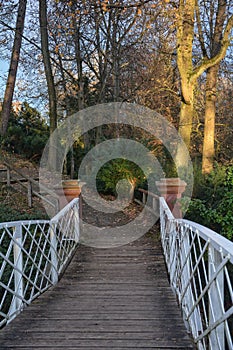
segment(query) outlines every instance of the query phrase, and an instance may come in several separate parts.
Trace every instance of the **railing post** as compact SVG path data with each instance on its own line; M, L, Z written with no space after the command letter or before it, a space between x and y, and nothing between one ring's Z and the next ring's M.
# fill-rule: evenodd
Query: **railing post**
M152 200L152 207L155 212L157 208L157 199L153 197Z
M7 165L7 186L10 186L11 182L10 169Z
M181 293L180 297L188 284L188 288L183 296L182 305L182 307L185 311L185 315L187 315L189 311L189 306L190 308L193 304L190 280L190 261L189 252L188 254L190 247L190 238L188 232L188 231L185 227L181 226L180 231L181 229L181 234L179 238L180 257L180 261L182 272L180 278L181 288L180 293ZM186 322L186 327L189 328L189 326L186 319L184 319L185 324ZM192 324L193 322L193 318L191 315L190 320Z
M79 200L77 205L79 218L82 219L82 204L83 200L82 197L82 193L80 193Z
M51 275L52 283L55 284L58 282L58 262L57 251L57 247L56 228L56 223L51 223L50 232L50 243L51 261Z
M60 203L58 198L56 198L55 203L55 216L60 210Z
M185 310L185 314L188 315L192 307L196 302L195 298L194 287L194 276L191 280L191 275L193 271L191 249L191 238L189 234L189 227L181 226L182 237L181 242L181 266L183 267L183 271L181 276L182 286L182 295L185 289L186 290L182 300L183 310ZM196 306L190 315L188 321L185 317L184 321L187 329L191 328L195 337L196 338L202 330L201 318L200 311L198 305ZM199 346L201 350L201 345L199 345Z
M177 290L176 279L175 274L176 276L177 270L177 245L176 247L177 242L176 225L174 221L170 221L169 224L169 235L168 239L169 245L169 260L170 279L171 285L173 289Z
M15 226L13 239L14 239L13 247L14 263L14 294L11 305L9 311L9 316L10 318L15 317L18 310L20 310L23 303L23 264L22 243L22 227L19 223L19 225Z
M146 194L147 193L143 192L143 196L142 201L145 206L146 203Z
M224 296L224 280L223 269L218 274L216 278L212 283L210 287L209 294L209 325L211 325L219 319L220 319L223 314ZM225 323L221 323L221 324L211 331L209 336L210 348L211 350L218 349L225 349L224 324ZM208 269L209 281L211 280L222 260L221 255L214 247L209 244L208 259Z
M74 213L74 230L75 238L74 236L75 242L76 243L80 242L79 241L80 227L80 218L79 214L80 206L80 197L78 201L75 205L73 209Z
M28 180L28 205L31 209L32 205L32 184L30 180Z

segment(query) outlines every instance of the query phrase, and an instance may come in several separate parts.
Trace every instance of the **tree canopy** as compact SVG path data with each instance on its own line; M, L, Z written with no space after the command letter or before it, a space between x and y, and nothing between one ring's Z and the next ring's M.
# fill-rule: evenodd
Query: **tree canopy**
M232 107L231 100L233 85L232 77L231 40L233 20L232 13L232 4L230 0L207 1L181 0L146 0L129 2L124 0L102 0L74 1L59 0L17 1L0 1L1 21L0 48L1 56L9 65L8 79L14 75L15 82L11 84L11 94L8 93L9 83L6 77L2 77L5 94L1 116L1 129L3 135L9 126L8 119L12 97L21 102L25 100L49 116L51 132L55 129L58 122L68 115L91 105L112 101L122 101L135 102L149 107L160 113L176 125L188 147L193 158L201 159L203 153L203 172L210 172L215 161L231 161L232 144L229 139L232 132ZM103 130L97 130L94 134L84 137L85 146L90 147L90 138L96 141L103 136ZM179 154L181 166L185 160L182 154Z

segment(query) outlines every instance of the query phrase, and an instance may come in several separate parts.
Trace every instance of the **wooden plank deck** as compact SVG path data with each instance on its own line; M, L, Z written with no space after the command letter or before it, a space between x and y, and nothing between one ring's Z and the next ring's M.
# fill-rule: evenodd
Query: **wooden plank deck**
M27 308L10 324L0 332L0 349L25 349L35 350L44 349L88 350L99 349L103 350L128 349L194 349L192 342L186 332L182 318L174 296L169 285L158 234L150 232L137 241L122 247L110 249L96 249L80 245L72 261L58 285L48 291Z

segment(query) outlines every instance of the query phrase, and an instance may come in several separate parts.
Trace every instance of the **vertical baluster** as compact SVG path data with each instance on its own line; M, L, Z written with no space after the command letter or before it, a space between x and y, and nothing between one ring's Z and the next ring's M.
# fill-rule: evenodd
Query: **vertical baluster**
M188 226L186 227L181 227L184 233L184 237L182 245L183 245L182 250L183 250L182 257L182 265L184 261L186 261L184 266L182 284L186 290L185 295L183 299L183 307L186 314L189 314L192 308L196 301L194 292L195 288L195 276L193 276L191 280L191 275L193 271L195 263L194 258L191 253L194 248L191 245L191 230ZM190 327L189 327L187 323L187 329L191 327L193 335L196 337L203 331L201 320L200 310L198 304L196 306L190 315L189 319L189 323ZM203 347L199 344L200 349Z
M181 278L180 293L182 295L185 289L186 289L185 293L182 302L182 307L184 311L184 315L188 314L194 302L191 284L193 282L190 280L191 270L191 256L189 255L190 247L190 243L189 228L184 226L181 226L181 233L179 245L180 245L180 259L181 269L184 269L183 270L180 277ZM190 317L189 321L192 329L196 331L195 327L194 312ZM186 318L184 318L184 320L187 330L189 327L189 323L188 323Z
M58 282L58 264L57 247L56 228L56 223L51 223L50 232L50 242L51 248L50 246L51 258L51 275L52 283L55 284Z
M23 304L23 264L22 243L22 228L21 224L18 224L14 229L14 236L13 234L14 242L13 246L14 266L14 294L11 305L9 309L9 318L10 320L15 317L18 312L21 308Z
M170 221L169 229L170 227L169 234L169 258L170 278L170 282L172 287L176 292L177 290L177 282L176 278L177 270L177 253L178 255L177 247L178 233L177 235L176 225L174 221Z
M165 253L165 212L163 206L162 199L160 196L159 200L159 204L160 220L160 232L162 245L164 250L164 255ZM166 254L165 257L166 259Z
M211 284L209 292L209 324L211 325L223 315L223 311L222 307L224 304L224 280L223 269L218 275L214 282ZM210 345L210 350L221 349L225 349L224 327L224 323L223 323L217 327L211 332L209 337ZM221 255L210 243L209 247L208 266L209 281L211 279L222 260Z
M74 230L75 238L74 236L75 242L76 243L80 242L79 241L80 227L79 211L80 207L80 198L77 203L75 205L73 209L74 213Z

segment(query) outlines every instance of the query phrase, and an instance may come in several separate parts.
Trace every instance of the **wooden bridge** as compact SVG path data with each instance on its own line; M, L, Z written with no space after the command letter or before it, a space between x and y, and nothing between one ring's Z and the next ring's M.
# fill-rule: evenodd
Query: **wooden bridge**
M17 318L0 332L0 338L1 350L8 349L134 349L193 349L192 343L187 333L174 295L169 284L160 242L157 234L149 233L136 242L119 248L107 249L97 249L81 246L77 250L75 256L61 280L57 285L40 297L20 314Z
M135 241L117 248L98 249L79 244L77 216L78 201L75 200L68 205L49 222L42 221L17 223L0 224L1 245L7 235L14 243L0 255L4 260L0 266L0 317L0 326L12 321L0 330L0 350L15 349L104 349L190 349L232 349L232 332L233 298L231 280L228 269L233 260L233 248L228 241L205 231L206 241L201 230L176 220L171 215L165 201L161 201L161 237L158 227L153 227L146 235ZM201 285L200 275L206 276L205 266L206 248L209 252L210 266L208 270L207 280ZM7 264L11 267L9 281L4 281L3 271ZM8 295L11 306L7 309L3 309ZM188 335L183 319L189 324L191 336ZM40 258L34 258L40 244ZM65 270L70 255L74 255L72 261ZM227 293L227 302L223 299L222 290ZM20 313L19 312L25 304L31 304ZM165 260L168 267L169 275L165 266ZM13 253L14 262L10 260ZM31 246L27 243L30 237Z

